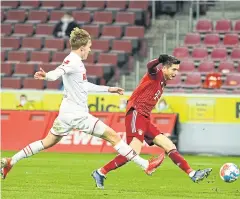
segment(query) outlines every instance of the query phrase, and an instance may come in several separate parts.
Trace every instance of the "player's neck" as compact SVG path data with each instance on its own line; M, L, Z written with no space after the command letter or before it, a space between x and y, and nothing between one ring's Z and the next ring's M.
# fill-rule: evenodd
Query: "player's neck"
M82 61L82 57L80 52L78 51L80 50L73 50L70 52L77 54L81 59Z

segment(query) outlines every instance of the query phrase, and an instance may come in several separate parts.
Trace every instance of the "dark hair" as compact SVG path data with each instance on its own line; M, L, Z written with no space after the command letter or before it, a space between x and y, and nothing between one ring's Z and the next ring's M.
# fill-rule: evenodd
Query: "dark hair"
M162 55L160 55L159 58L159 63L162 63L163 66L171 67L172 64L180 64L180 60L179 60L175 57L170 55L164 54Z

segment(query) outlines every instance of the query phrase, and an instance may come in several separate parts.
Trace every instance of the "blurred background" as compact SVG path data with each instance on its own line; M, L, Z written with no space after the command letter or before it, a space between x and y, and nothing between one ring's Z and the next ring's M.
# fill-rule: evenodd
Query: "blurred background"
M62 97L63 86L61 79L54 82L37 81L33 79L33 74L41 67L46 71L55 69L71 51L68 40L71 30L77 26L86 30L92 35L92 54L84 61L87 71L88 80L96 84L122 87L127 91L125 96L121 96L93 93L89 95L89 107L91 112L99 117L119 132L124 132L124 120L120 120L124 115L126 101L146 71L146 63L164 53L173 55L181 60L179 75L173 80L169 81L164 91L164 95L154 110L154 122L169 136L176 142L181 152L228 155L240 155L240 11L240 1L147 1L1 1L1 68L2 150L16 150L31 141L45 135L57 113ZM54 149L62 151L70 150L74 152L83 150L75 144L73 137ZM26 126L29 132L13 141L11 136L16 136L16 130L12 123L19 127L18 131L24 130ZM72 145L73 149L65 149L62 145ZM33 135L32 130L40 132ZM105 150L100 147L96 152ZM114 112L113 118L109 112ZM82 145L81 140L77 144Z

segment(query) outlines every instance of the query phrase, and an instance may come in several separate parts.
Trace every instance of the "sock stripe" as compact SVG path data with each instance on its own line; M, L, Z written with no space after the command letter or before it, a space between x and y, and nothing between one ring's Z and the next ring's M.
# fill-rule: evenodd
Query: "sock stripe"
M26 150L27 154L29 154L29 148L28 150L27 145L24 149Z
M23 150L27 158L27 154L24 148L23 149Z
M125 155L125 157L130 154L133 150L134 149L130 150L130 152Z
M137 154L130 159L128 160L130 161L135 157L137 156Z
M28 145L29 149L30 149L32 154L34 154L30 146L31 145Z

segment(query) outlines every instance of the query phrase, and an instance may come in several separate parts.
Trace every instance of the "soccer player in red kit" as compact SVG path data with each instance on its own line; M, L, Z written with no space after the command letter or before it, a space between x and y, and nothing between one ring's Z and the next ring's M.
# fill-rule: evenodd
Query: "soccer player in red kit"
M151 112L157 103L161 96L163 92L167 80L171 80L177 75L179 68L180 61L173 56L165 55L160 55L158 59L154 59L147 64L148 72L145 74L140 83L129 99L127 104L125 120L127 142L137 153L141 152L142 145L144 140L149 145L156 145L163 148L173 162L180 167L183 171L189 175L193 182L197 182L208 176L212 170L211 168L196 171L190 167L186 160L180 154L171 140L163 134L160 131L150 120L150 116ZM107 173L120 167L128 162L128 161L124 156L118 155L111 161L100 169L93 171L92 175L96 183L96 187L103 189L104 187L104 181ZM163 67L160 69L156 67L161 63ZM164 158L164 154L162 160L162 162Z

